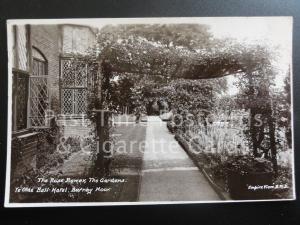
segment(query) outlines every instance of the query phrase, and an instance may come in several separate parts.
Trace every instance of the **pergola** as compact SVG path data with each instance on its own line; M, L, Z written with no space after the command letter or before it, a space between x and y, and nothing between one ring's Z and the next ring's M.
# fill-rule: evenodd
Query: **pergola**
M258 100L255 98L254 93L255 77L260 76L264 77L269 71L270 67L270 54L264 46L257 45L247 46L237 43L217 43L216 47L212 47L200 49L190 49L186 47L179 46L172 46L158 42L157 44L142 38L129 36L130 42L126 39L115 39L102 47L97 60L100 64L102 77L101 82L101 92L99 96L101 100L97 105L99 109L103 109L103 103L107 97L106 90L109 84L109 80L114 73L127 75L132 74L151 76L161 76L170 79L205 79L218 78L234 74L238 74L242 76L247 76L249 82L250 92L250 98L254 102ZM268 113L267 118L268 133L270 140L270 145L271 159L274 165L275 172L277 169L276 151L275 134L275 128L272 116L272 107L270 102L265 102L264 107ZM265 136L265 133L260 131L254 127L254 116L259 110L257 106L250 107L250 129L253 146L254 156L258 156L258 149L262 149L261 143ZM269 83L268 77L266 76L264 82ZM267 96L270 92L267 90ZM259 139L256 138L260 135Z

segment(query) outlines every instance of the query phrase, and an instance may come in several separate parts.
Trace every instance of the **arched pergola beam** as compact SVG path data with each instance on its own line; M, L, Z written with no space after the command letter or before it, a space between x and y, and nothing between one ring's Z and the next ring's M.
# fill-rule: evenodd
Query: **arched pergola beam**
M178 72L174 71L168 74L160 74L156 72L148 71L145 69L141 69L139 70L127 68L122 68L119 64L118 66L112 65L112 73L129 74L144 75L165 77L173 79L183 78L186 79L205 79L218 78L230 75L245 73L245 69L239 66L235 65L226 65L225 67L226 69L223 68L224 65L216 65L208 66L206 69L205 66L197 64L198 65L196 65L192 64L194 65L190 65L188 69L180 68Z

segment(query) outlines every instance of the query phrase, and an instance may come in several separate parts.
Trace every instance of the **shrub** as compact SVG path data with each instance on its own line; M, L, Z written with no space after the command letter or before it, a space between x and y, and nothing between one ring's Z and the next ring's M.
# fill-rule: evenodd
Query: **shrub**
M226 169L229 170L237 172L242 175L248 174L251 173L264 173L273 172L273 169L272 164L269 160L261 158L254 158L253 156L249 155L238 155L240 156L235 156L228 160L226 164Z

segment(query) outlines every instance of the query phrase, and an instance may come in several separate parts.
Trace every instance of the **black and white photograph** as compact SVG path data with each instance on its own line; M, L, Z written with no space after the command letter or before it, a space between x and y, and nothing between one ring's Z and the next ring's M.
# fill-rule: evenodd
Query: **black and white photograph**
M292 83L292 37L293 17L182 17L71 19L16 19L7 21L8 81L7 160L5 203L7 207L75 206L204 203L217 202L268 201L295 200L295 195Z

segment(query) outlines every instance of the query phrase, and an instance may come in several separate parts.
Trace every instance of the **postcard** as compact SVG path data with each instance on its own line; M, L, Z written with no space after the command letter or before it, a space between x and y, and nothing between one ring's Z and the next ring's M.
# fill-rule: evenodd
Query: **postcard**
M7 20L8 46L8 114L7 163L5 207L80 206L160 204L216 203L251 201L278 201L295 199L292 78L292 17L203 17L177 18L50 19Z

